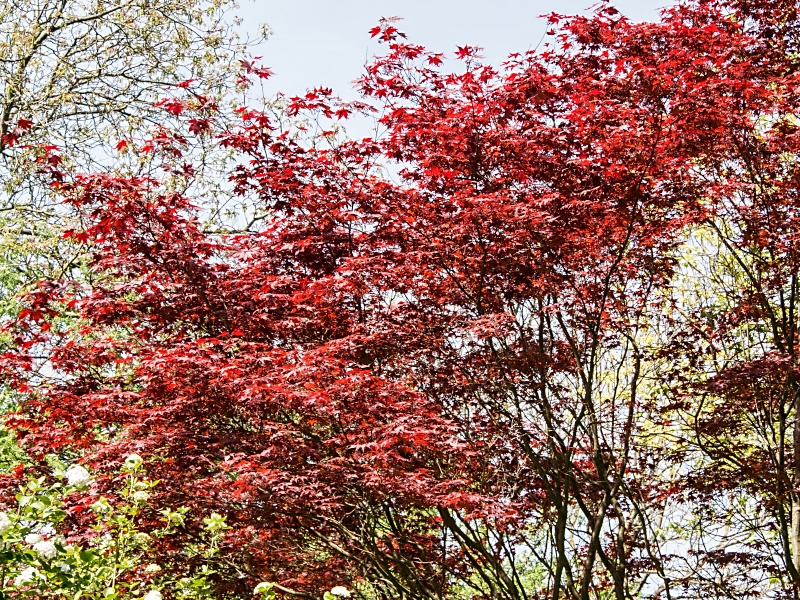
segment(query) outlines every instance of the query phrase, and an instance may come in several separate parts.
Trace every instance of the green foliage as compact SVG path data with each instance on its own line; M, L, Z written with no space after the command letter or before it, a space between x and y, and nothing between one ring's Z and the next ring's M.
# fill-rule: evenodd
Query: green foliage
M92 532L86 542L73 542L62 535L69 496L86 491L92 477L84 467L74 465L67 469L56 467L56 482L48 485L44 476L31 480L16 494L16 510L0 514L0 598L62 598L94 600L134 599L161 600L161 589L169 589L171 597L181 600L196 600L213 597L210 578L215 572L213 559L219 554L219 545L226 530L225 518L215 513L203 519L204 533L201 540L182 549L185 555L205 561L196 574L180 577L165 573L151 557L157 540L173 534L186 524L189 510L184 507L163 511L163 527L149 534L140 528L140 515L149 503L151 491L158 483L144 477L141 458L134 454L128 457L122 469L124 479L112 497L101 496L89 506L91 517L87 530Z

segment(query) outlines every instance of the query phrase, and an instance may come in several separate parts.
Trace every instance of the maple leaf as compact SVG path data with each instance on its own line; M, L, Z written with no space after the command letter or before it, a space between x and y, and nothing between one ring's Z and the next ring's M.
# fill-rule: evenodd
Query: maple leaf
M261 57L256 57L252 62L244 59L240 60L240 64L247 74L254 74L261 79L267 79L274 75L272 70L268 68L260 66L256 60Z

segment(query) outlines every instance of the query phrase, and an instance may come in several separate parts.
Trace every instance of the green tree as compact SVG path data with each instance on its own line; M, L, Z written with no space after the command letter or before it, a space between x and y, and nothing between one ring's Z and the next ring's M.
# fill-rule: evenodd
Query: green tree
M110 163L121 140L147 133L156 122L163 122L164 110L155 105L159 97L170 93L168 88L194 78L193 94L221 97L235 88L234 75L244 51L244 42L236 35L235 0L12 0L0 6L0 246L0 310L7 314L9 300L25 282L74 267L81 252L59 240L54 224L62 226L65 215L50 195L49 181L41 175L41 145L53 145L59 148L59 158L79 172Z

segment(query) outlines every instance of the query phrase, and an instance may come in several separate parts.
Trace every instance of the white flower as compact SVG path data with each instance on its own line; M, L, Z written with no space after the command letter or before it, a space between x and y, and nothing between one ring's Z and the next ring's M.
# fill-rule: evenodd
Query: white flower
M149 498L149 493L146 491L135 491L132 497L134 502L141 503L146 502Z
M13 525L13 524L8 516L5 512L0 512L0 535L8 531Z
M136 542L141 545L145 545L151 540L150 535L144 532L137 532L134 537Z
M63 573L69 573L71 570L71 568L69 564L68 564L65 563L60 566L60 571Z
M111 507L106 498L102 497L100 499L93 503L90 507L91 510L99 514L103 514L111 510Z
M146 573L155 573L160 572L161 568L158 564L152 563L147 565L144 569Z
M33 549L46 559L51 559L57 556L58 552L55 545L52 541L40 541L32 545Z
M68 485L80 487L88 485L91 480L91 475L85 468L79 465L72 465L67 469L66 474Z
M162 595L158 590L152 589L154 590L150 590L144 597L143 600L162 600Z
M272 590L273 584L269 582L260 582L254 589L254 594L266 594Z
M24 570L18 574L14 581L15 585L19 587L30 583L39 576L38 572L34 567L29 567Z
M142 464L143 460L138 454L132 453L125 459L124 466L127 470L135 470L139 468Z
M41 535L34 533L26 535L24 539L25 543L32 546L43 540Z
M340 586L336 586L331 589L331 594L335 596L344 597L350 597L351 595L350 591L345 588L346 587Z

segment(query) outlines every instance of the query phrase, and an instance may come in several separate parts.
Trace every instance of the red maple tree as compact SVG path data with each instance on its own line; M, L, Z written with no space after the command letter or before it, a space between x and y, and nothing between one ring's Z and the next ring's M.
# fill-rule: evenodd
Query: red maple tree
M385 136L342 142L327 128L310 143L302 142L273 114L244 107L239 125L219 132L205 106L200 117L177 98L163 106L184 119L190 135L208 135L238 156L230 181L239 195L255 198L260 217L247 231L221 236L203 231L200 208L156 179L87 175L66 178L50 163L67 201L87 226L66 235L91 248L90 282L43 282L9 330L15 343L2 359L3 373L25 399L12 423L32 456L77 450L99 470L109 469L132 450L148 457L149 473L162 482L157 503L223 511L233 529L223 550L229 576L219 579L220 593L248 593L253 580L274 579L286 593L309 597L344 580L377 598L439 599L458 592L474 598L686 597L700 592L740 598L767 588L790 595L798 579L789 525L798 476L788 435L797 412L796 355L796 129L796 11L789 3L700 2L670 8L659 23L632 24L608 6L585 18L552 17L553 46L511 57L500 71L482 63L476 48L459 47L453 73L442 68L443 56L408 42L391 19L371 30L388 48L358 81L365 102L343 103L321 88L288 102L286 113L325 121L377 110ZM703 230L714 232L741 275L740 298L709 323L704 299L684 310L682 253ZM773 546L734 538L723 550L692 545L696 532L669 539L657 522L706 515L722 528L728 517L713 507L737 499L768 502L771 513L757 522L780 532ZM709 376L714 356L696 345L742 340L744 323L770 325L756 355L735 356ZM162 153L174 173L188 177L180 133L163 128L139 150ZM756 410L782 426L779 442L742 428L743 417ZM709 393L729 400L710 411L697 410ZM383 173L388 162L398 163L399 182ZM712 265L731 274L730 263L720 259ZM684 560L683 547L706 563Z

